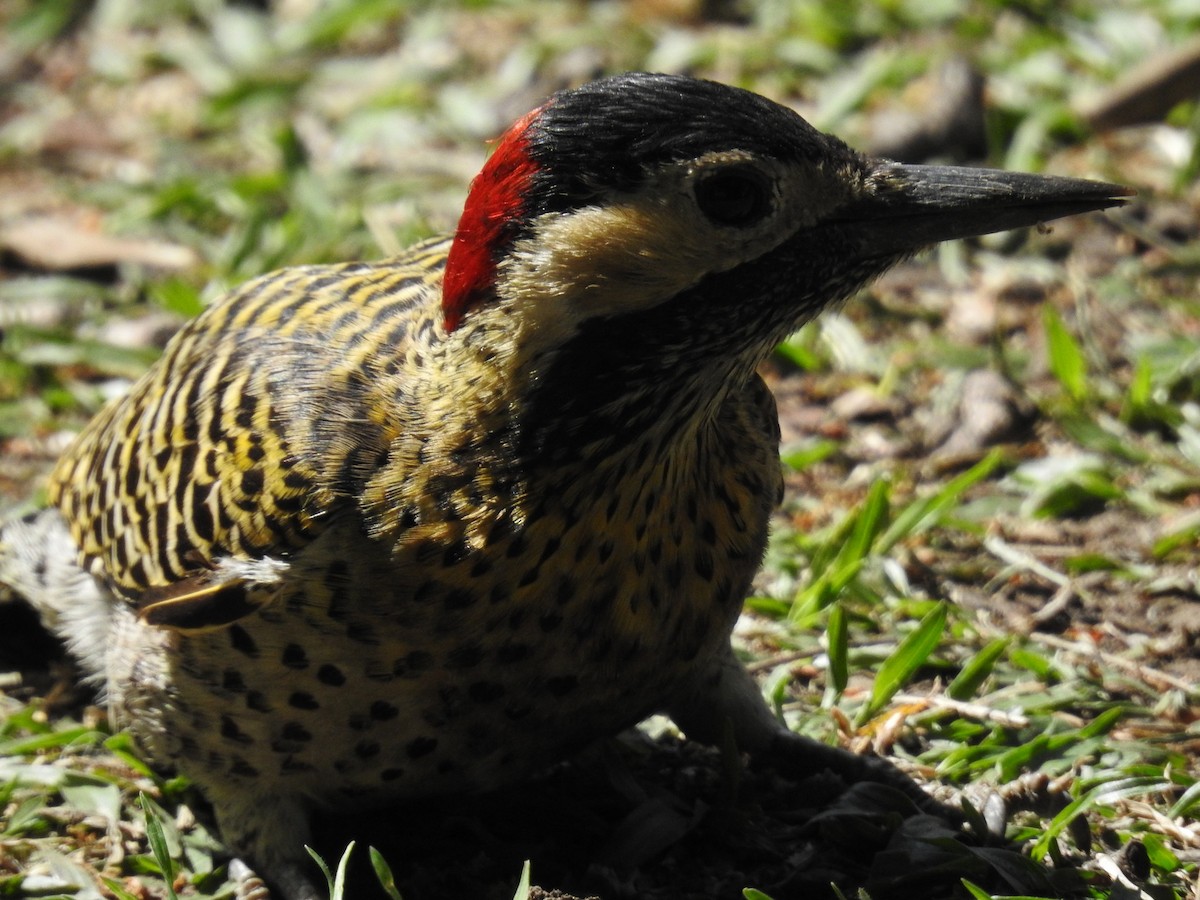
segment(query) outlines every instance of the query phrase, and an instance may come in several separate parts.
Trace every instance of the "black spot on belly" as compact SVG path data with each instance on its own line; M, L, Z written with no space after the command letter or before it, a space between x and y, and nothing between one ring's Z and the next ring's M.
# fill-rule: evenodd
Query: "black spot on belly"
M427 708L421 712L421 719L431 727L435 729L441 729L447 724L449 717L445 712L434 708Z
M282 662L284 666L291 669L300 670L307 668L309 664L306 653L302 647L296 644L290 644L285 647L282 656Z
M333 621L343 622L348 618L350 611L350 599L348 591L344 587L331 588L326 613Z
M405 656L397 659L393 665L393 674L397 677L415 678L432 667L434 662L432 655L424 651L413 650Z
M381 747L378 742L364 740L359 742L354 748L354 752L356 756L363 760L371 759L379 754Z
M467 693L471 700L477 703L484 704L491 703L503 696L506 692L504 686L494 682L480 681L469 685Z
M540 565L548 560L558 551L561 544L561 538L552 536L547 541L543 548L538 564Z
M459 541L450 545L443 551L442 560L442 566L445 568L453 568L459 565L470 557L472 550L469 544L464 541Z
M446 669L463 669L472 668L480 664L484 657L484 652L481 646L474 644L466 644L455 649L447 656Z
M337 687L345 684L346 678L342 671L332 664L324 664L319 669L317 675L318 680L324 684Z
M370 714L371 718L377 721L387 721L396 718L399 712L397 707L385 701L380 700L373 703L370 708Z
M310 693L297 691L292 693L288 699L288 704L295 708L303 710L315 710L319 708L319 703Z
M225 690L236 693L243 693L246 689L244 679L240 671L232 669L225 669L222 675L222 686Z
M682 567L677 559L668 564L665 570L665 575L668 586L673 589L679 589L682 583Z
M592 538L585 534L581 536L576 545L575 558L575 563L581 563L590 550L592 543Z
M499 664L511 664L519 662L528 658L532 654L532 649L529 644L521 643L511 643L503 645L499 648L496 654L496 659Z
M272 707L264 695L260 691L252 690L246 694L245 702L247 707L257 712L268 713L272 712Z
M223 715L220 720L220 735L227 740L243 745L248 745L253 744L253 739L242 731L234 720L229 716Z
M605 659L613 649L614 639L610 636L593 641L587 645L589 650L589 658L594 662L599 662Z
M389 768L381 771L380 775L380 779L385 782L390 782L398 780L404 776L405 770L401 768Z
M528 549L528 539L525 533L521 532L512 540L506 549L506 556L511 559L515 559L525 554Z
M324 579L325 584L332 589L345 584L348 580L349 568L345 560L338 559L331 562L326 568Z
M257 645L247 631L240 626L235 624L229 627L228 632L232 648L251 658L258 658L259 652Z
M444 608L449 610L456 611L468 608L474 604L478 597L476 593L472 591L460 589L454 589L447 593L442 602Z
M529 715L532 711L532 707L528 704L516 702L510 702L504 708L504 715L511 720L516 721Z
M396 677L394 673L386 669L379 663L375 661L371 661L367 665L365 674L367 678L375 682L386 683L392 681Z
M555 601L557 605L563 606L569 603L576 595L576 585L570 578L562 578L557 585L555 595Z
M410 759L417 759L431 754L438 747L438 739L430 737L419 737L410 741L406 746L406 752Z
M490 729L481 725L477 725L470 728L465 746L468 753L476 757L483 757L493 754L499 749L498 744Z
M346 636L351 640L360 643L368 645L375 645L379 644L379 640L376 634L373 626L365 622L351 622L345 629Z
M257 778L260 772L240 757L235 757L230 769L230 773L237 776L252 778Z
M289 740L304 742L310 741L313 738L311 732L297 722L289 722L284 725L281 733L283 737Z
M575 690L578 686L578 677L573 675L561 676L551 678L546 681L547 690L553 695L557 697L565 696Z

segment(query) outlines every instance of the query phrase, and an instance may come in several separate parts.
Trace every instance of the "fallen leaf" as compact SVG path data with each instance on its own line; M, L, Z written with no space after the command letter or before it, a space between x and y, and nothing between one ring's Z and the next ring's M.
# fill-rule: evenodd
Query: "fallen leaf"
M0 230L0 249L6 250L27 264L43 270L59 271L102 267L130 263L168 271L180 271L196 266L199 261L197 254L190 248L181 245L149 239L109 236L84 226L75 218L63 216L38 216L25 219Z

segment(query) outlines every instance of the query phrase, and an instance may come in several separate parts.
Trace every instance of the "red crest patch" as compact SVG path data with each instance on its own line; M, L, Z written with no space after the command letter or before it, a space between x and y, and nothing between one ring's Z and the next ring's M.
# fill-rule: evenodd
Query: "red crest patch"
M482 300L495 283L497 255L511 238L511 225L520 215L537 166L528 153L527 129L544 107L539 107L522 117L500 138L494 151L480 172L472 181L448 256L444 274L442 307L447 333L457 328L465 314Z

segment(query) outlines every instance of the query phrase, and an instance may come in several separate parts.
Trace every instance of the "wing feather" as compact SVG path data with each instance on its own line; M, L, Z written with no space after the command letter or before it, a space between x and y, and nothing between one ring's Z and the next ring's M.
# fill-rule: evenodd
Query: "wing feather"
M316 537L340 511L354 509L353 496L384 458L401 427L392 411L411 329L437 309L444 240L424 242L398 258L375 263L292 268L248 283L185 326L168 344L163 356L127 395L104 409L85 429L51 474L50 497L69 522L83 564L143 610L145 619L174 627L220 627L269 601L269 586L212 574L223 560L287 559Z

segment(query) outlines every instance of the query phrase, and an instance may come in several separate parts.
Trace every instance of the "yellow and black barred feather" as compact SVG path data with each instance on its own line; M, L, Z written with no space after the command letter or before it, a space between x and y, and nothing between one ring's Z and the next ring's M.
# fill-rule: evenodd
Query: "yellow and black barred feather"
M122 399L95 418L53 472L49 495L69 523L85 569L98 564L117 592L140 605L205 594L205 573L219 557L287 556L313 539L396 437L398 425L388 417L395 404L371 401L402 365L416 306L427 305L439 282L449 242L435 238L383 262L290 268L252 280L185 326L167 346L162 360Z

